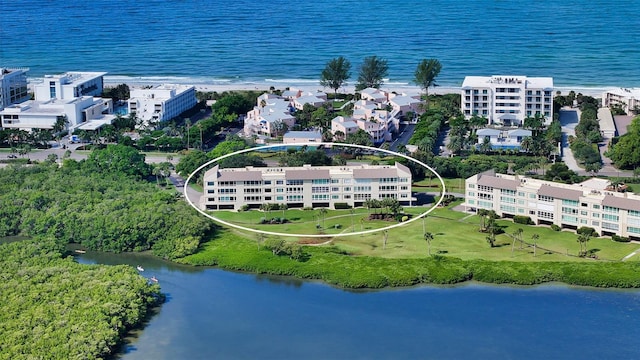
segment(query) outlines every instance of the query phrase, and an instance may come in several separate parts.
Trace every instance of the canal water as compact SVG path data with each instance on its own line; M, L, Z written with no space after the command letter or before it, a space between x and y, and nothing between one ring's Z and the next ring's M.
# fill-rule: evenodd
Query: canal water
M197 268L179 265L141 254L109 254L88 252L76 258L80 263L125 264L144 267L142 276L158 278L167 301L142 329L129 338L118 358L127 359L402 359L431 358L481 359L640 358L639 331L640 309L640 290L598 290L552 285L529 287L492 286L472 283L451 287L428 286L378 291L347 291L331 287L319 282L307 282L294 279L232 272L211 268Z

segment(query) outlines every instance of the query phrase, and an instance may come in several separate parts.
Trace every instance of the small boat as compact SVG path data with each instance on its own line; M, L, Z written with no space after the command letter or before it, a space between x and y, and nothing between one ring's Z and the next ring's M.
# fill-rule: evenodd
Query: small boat
M137 264L136 268L138 271L143 272L144 270L144 268L142 266L138 265Z
M152 276L150 279L151 281L157 283L158 282L157 278L154 277L156 276Z
M84 254L87 252L84 250L76 249L75 252L79 254Z

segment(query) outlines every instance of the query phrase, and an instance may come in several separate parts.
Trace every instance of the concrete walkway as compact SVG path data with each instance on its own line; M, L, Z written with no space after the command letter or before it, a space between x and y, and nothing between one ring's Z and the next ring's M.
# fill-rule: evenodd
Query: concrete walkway
M621 261L623 261L623 262L638 254L639 252L640 254L640 249L638 249L624 257Z

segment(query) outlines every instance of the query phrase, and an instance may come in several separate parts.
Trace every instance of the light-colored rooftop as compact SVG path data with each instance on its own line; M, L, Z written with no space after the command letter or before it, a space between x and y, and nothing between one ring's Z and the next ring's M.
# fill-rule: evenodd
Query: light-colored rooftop
M597 117L599 121L601 131L608 133L615 134L616 128L613 117L609 108L603 107L598 109Z
M531 77L515 75L494 75L492 76L466 76L463 82L462 87L463 89L468 88L486 88L509 87L520 87L538 89L553 89L553 77Z
M322 137L322 133L317 131L288 131L288 132L284 134L283 138L295 138L314 139L321 139Z
M604 97L608 93L613 94L624 97L631 98L640 99L640 88L612 88L614 89L609 89L604 92Z
M44 76L43 81L54 80L60 80L61 84L65 85L69 85L80 84L105 75L108 73L106 72L75 72L67 72L63 74L47 75Z

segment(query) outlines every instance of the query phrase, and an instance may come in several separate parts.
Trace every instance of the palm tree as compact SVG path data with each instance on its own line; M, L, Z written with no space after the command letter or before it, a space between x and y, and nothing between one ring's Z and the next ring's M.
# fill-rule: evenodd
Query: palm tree
M485 209L478 209L477 212L478 217L479 215L480 221L480 229L481 231L485 231L486 225L486 216L488 215L488 211Z
M534 234L533 233L532 238L534 245L534 258L536 255L537 241L539 238L539 234Z
M285 212L288 208L288 205L284 203L283 203L279 205L279 209L282 210L282 217L284 220L285 216Z
M434 239L434 235L433 234L429 232L425 232L423 236L428 245L428 254L430 257L431 253L430 249L431 245L431 241Z
M579 234L577 240L579 242L580 246L580 251L579 256L586 256L587 254L587 243L590 239L591 236L588 234Z
M324 230L325 224L325 217L328 211L326 208L323 207L319 209L319 213L322 219L322 227Z

